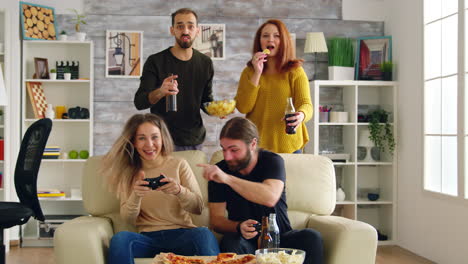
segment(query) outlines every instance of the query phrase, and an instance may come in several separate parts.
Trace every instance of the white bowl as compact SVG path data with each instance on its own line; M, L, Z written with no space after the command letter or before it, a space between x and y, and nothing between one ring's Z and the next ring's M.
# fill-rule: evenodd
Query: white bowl
M256 264L302 264L305 258L305 251L297 249L285 248L266 248L262 249L255 250L256 260Z

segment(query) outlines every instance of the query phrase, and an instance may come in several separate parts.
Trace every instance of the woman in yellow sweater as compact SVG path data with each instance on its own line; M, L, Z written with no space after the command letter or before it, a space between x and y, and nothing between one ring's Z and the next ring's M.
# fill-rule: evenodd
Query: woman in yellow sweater
M185 160L171 156L173 144L170 134L164 122L159 116L152 114L136 114L128 120L121 135L114 144L110 151L104 156L102 172L108 181L110 188L120 200L120 214L123 219L136 226L138 233L123 231L114 235L111 240L109 250L108 263L134 263L134 258L152 258L160 252L171 252L183 255L216 255L220 252L216 237L205 227L196 227L193 223L190 214L201 214L204 206L200 189L193 173L188 164ZM148 178L155 178L161 175L165 176L157 186L149 186Z
M313 113L310 95L308 78L302 66L303 60L295 59L290 35L283 21L272 19L265 22L256 32L253 48L253 56L242 73L240 79L236 97L237 109L258 126L260 140L260 147L278 153L300 153L309 139L305 122L311 119ZM289 126L295 127L296 134L287 134L284 118L288 97L292 97L296 112L294 116L287 118Z

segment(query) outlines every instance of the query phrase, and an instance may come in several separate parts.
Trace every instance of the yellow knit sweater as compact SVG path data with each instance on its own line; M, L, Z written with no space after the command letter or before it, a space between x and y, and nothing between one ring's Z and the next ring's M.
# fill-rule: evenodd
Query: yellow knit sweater
M313 111L310 94L308 78L302 67L295 68L286 73L280 74L262 74L258 86L254 86L250 81L250 78L254 72L253 68L247 66L242 73L240 79L236 97L236 107L242 113L246 114L246 117L256 124L259 131L260 141L260 147L273 152L282 153L291 153L299 149L302 149L309 140L309 137L305 123L312 118ZM284 117L288 97L292 97L296 112L302 111L306 116L303 122L296 130L296 134L290 135L286 134L285 129L285 122L281 119Z

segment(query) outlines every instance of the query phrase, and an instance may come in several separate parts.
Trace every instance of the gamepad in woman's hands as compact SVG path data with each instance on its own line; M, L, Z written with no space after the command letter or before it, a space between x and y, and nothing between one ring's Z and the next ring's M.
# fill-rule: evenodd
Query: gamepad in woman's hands
M154 190L169 183L170 182L161 182L162 179L166 177L162 175L160 175L160 176L152 178L146 178L143 180L148 182L148 184L143 186L149 187L153 190Z

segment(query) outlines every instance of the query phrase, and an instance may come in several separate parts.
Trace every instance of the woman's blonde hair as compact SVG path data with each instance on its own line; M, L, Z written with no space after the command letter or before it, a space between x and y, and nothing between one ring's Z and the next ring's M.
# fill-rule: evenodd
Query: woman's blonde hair
M141 124L148 123L152 124L160 129L162 142L161 156L165 157L169 155L173 152L173 142L168 129L163 119L157 115L153 114L135 114L127 121L121 134L108 152L103 158L103 165L101 168L101 173L107 181L110 190L116 193L118 197L128 197L131 192L134 179L134 177L142 167L142 161L139 154L134 147L134 142L137 131Z
M262 31L265 26L269 24L275 25L278 29L280 37L280 46L277 55L278 59L277 68L276 70L281 73L289 72L292 69L302 65L303 61L302 59L296 59L294 56L294 47L292 47L292 40L289 32L285 24L281 20L275 19L270 19L261 25L258 29L255 35L253 46L253 54L262 51L260 40ZM253 67L250 59L247 65ZM263 72L265 72L267 65L265 63Z

